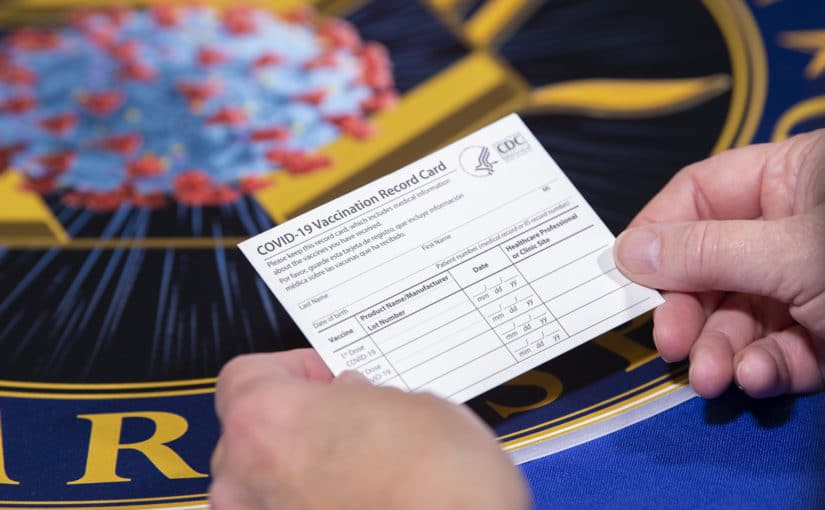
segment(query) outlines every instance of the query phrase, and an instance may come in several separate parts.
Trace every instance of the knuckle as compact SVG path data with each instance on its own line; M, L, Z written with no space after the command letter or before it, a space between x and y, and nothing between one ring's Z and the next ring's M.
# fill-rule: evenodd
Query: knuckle
M713 223L707 222L696 222L689 225L683 239L683 245L682 272L686 278L711 284L713 279L712 269L718 253L719 245L718 229L713 228Z
M272 439L271 415L267 411L267 406L259 401L253 392L240 397L232 404L223 420L223 433L221 441L225 450L225 455L235 468L246 469L253 467L268 467L275 452L276 443Z
M708 196L702 184L702 178L699 176L707 173L706 166L700 166L698 163L696 169L684 174L683 185L687 189L691 190L691 195L693 198L693 204L695 216L699 218L709 218L716 217L716 212L714 211L713 202Z
M242 376L247 371L247 367L249 363L249 358L253 355L245 354L234 357L228 361L220 370L217 381L218 386L230 384L234 382Z
M794 305L800 305L812 299L817 293L825 291L825 264L811 264L810 260L825 260L825 214L815 213L789 217L773 222L765 222L765 243L771 243L774 262L770 270L766 272L765 279L768 283L766 293ZM821 211L825 213L825 207Z
M299 430L304 418L309 414L306 408L309 404L298 389L273 381L257 381L251 383L238 392L226 406L225 416L223 420L223 432L228 442L233 440L250 441L262 441L264 447L273 434L288 435L289 431Z
M268 400L266 395L262 395L261 385L255 385L235 396L231 401L227 403L225 415L223 421L223 432L228 440L241 439L254 436L255 429L261 426L260 422L264 420L268 421L272 419L268 411L271 404Z
M799 134L787 140L787 149L785 152L785 161L792 164L802 163L811 157L822 154L823 150L823 143L825 143L825 129L822 129Z
M782 197L787 206L786 214L797 214L816 201L818 192L825 192L822 188L823 182L816 183L817 179L822 179L822 167L825 162L825 128L815 131L799 134L777 144L777 148L768 159L765 166L763 189Z
M800 230L798 234L801 238L807 240L813 255L821 258L813 260L824 260L820 257L825 257L825 204L822 205L803 217L802 221L798 222Z
M252 404L247 397L240 397L228 404L222 422L222 433L228 447L230 447L244 441L251 436L250 432L256 427L256 422L257 414L252 410Z
M241 355L232 359L223 366L218 375L215 388L216 397L216 402L220 408L224 401L230 398L231 394L240 381L244 379L244 374L247 373L248 355Z

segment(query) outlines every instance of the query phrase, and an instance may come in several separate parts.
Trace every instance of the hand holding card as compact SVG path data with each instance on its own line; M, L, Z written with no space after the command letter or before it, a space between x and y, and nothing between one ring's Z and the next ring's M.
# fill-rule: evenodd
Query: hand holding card
M485 425L469 410L426 394L406 394L392 388L376 387L352 377L334 380L314 351L302 350L237 357L223 369L216 388L216 408L224 430L212 459L210 501L213 510L257 508L380 509L500 509L525 510L530 508L529 494L523 480Z

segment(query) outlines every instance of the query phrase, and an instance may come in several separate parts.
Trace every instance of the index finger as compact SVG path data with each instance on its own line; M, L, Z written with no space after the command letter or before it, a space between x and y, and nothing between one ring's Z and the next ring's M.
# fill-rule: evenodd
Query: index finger
M688 166L679 171L634 218L629 227L661 222L678 222L713 219L752 219L761 216L760 200L763 174L771 154L777 150L777 144L761 144L727 151Z

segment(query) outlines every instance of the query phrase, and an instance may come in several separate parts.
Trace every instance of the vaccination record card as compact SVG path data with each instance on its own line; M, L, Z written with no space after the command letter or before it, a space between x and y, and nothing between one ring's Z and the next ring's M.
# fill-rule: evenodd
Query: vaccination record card
M659 292L631 283L617 270L612 255L613 235L518 116L513 113L430 155L239 244L241 250L334 373L356 369L374 384L432 393L461 403L509 380L663 303Z

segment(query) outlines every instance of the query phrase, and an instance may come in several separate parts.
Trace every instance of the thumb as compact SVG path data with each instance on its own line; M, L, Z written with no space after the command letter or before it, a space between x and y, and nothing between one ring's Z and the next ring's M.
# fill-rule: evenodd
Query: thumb
M825 220L814 211L808 214L772 221L754 220L732 221L706 221L652 224L628 230L620 235L615 244L614 253L618 268L630 279L643 285L665 290L692 292L715 290L741 292L772 297L788 304L801 304L822 293L825 285Z

